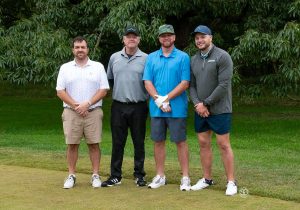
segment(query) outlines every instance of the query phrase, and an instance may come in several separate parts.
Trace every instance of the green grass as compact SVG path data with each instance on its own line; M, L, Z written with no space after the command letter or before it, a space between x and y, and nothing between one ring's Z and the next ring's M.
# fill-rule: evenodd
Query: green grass
M233 125L231 136L231 141L235 156L236 174L239 186L247 188L251 195L255 195L293 201L300 202L300 160L299 156L300 152L300 108L299 104L293 104L279 103L275 101L265 101L252 104L234 104ZM44 98L0 96L0 160L1 164L66 171L64 138L62 130L61 116L62 108L61 101L55 98ZM107 98L104 102L104 116L103 139L101 145L102 150L101 171L101 176L108 176L111 150L111 137L109 125L111 99ZM188 141L190 152L190 172L193 184L201 175L201 169L199 165L199 148L193 128L193 115L191 110L188 121ZM167 142L167 153L166 174L170 183L178 184L180 173L175 145ZM219 152L214 140L213 148L214 156L213 174L216 185L212 187L212 191L223 192L225 188L225 174ZM149 137L149 122L148 125L146 147L146 169L148 181L155 175L154 167L152 142ZM133 147L129 137L126 147L123 172L124 178L131 179L133 170ZM90 174L90 166L88 158L86 145L82 144L80 148L80 158L78 164L78 172L85 174Z
M299 203L285 201L277 199L249 195L245 197L235 196L232 197L224 196L224 192L209 189L200 191L180 192L177 185L170 184L155 190L150 190L146 188L139 188L134 185L132 179L122 179L122 185L109 188L93 189L88 182L90 178L90 174L78 173L76 187L70 190L66 190L62 189L62 178L66 175L63 171L39 169L14 166L0 165L0 189L6 189L1 191L1 205L0 209L10 210L19 209L56 209L107 209L150 210L185 210L194 209L217 210L221 209L226 210L238 209L243 210L280 210L285 209L294 210L298 210L300 205ZM12 176L15 184L11 184Z

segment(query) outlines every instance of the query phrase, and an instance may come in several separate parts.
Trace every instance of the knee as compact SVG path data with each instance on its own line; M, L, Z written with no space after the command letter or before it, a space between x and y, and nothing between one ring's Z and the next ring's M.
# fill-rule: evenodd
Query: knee
M93 152L100 150L99 149L99 145L97 144L90 144L89 146L89 150Z
M223 141L219 141L217 142L220 149L221 150L226 152L231 150L231 148L230 144L226 143L221 142Z
M205 149L210 149L211 148L211 144L210 141L204 138L199 138L199 142L200 148Z

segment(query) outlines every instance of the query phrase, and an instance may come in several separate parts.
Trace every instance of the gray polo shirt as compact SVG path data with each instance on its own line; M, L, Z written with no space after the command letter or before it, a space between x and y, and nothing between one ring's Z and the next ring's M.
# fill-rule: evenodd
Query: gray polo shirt
M113 54L110 58L107 71L107 76L109 80L113 79L114 83L112 96L113 100L116 100L122 102L137 102L146 101L148 98L148 94L146 90L142 79L143 75L145 62L147 57L147 54L138 49L136 53L130 59L125 52L125 47L122 50Z
M225 51L213 45L211 50L206 58L202 58L200 51L195 54L191 59L191 74L190 93L191 99L194 105L200 102L204 102L209 108L210 114L214 115L218 114L227 113L232 113L232 99L231 80L233 72L233 63L231 58L229 54Z

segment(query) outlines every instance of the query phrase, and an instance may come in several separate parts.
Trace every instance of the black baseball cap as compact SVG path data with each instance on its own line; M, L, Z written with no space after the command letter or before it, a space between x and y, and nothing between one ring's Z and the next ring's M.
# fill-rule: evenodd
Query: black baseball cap
M132 26L127 26L125 29L124 36L129 35L127 34L132 33L136 35L137 36L139 36L139 31L136 27Z

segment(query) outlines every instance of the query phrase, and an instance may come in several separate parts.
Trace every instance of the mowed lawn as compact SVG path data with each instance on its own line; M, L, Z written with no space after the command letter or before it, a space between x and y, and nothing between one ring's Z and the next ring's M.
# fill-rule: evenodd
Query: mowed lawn
M236 177L240 189L246 189L250 196L260 196L290 201L298 206L300 199L300 142L300 103L294 103L287 104L279 100L266 100L249 105L240 103L234 103L233 125L231 135L231 141L235 156ZM61 176L57 187L61 187L64 177L67 173L65 158L65 147L61 121L62 104L57 98L33 98L0 96L0 166L22 166L17 168L28 167L58 171ZM101 144L102 152L101 169L100 173L104 180L109 174L109 168L111 148L111 137L109 125L111 98L106 98L103 105L104 115L103 139ZM193 128L193 113L191 109L188 120L188 141L190 153L190 174L193 184L201 177L201 169L199 165L199 148ZM167 151L166 174L169 183L177 187L167 188L167 193L183 193L178 190L181 175L178 163L175 145L167 142ZM214 192L223 196L226 183L223 167L218 149L213 141L214 161L213 170L215 185L207 192L213 197ZM132 181L133 165L133 146L129 137L126 147L123 169L124 178ZM149 137L149 122L146 141L146 164L147 180L150 181L154 175L153 145ZM89 176L90 172L90 164L88 158L86 146L83 141L80 150L80 155L78 165L78 173ZM119 196L119 191L110 191L111 196ZM162 197L165 195L163 190L159 190ZM174 195L174 203L179 199ZM147 199L148 194L146 193L142 196ZM47 187L43 193L47 194ZM3 187L9 186L7 182ZM275 204L274 208L269 209L278 209ZM80 189L75 190L80 194Z

